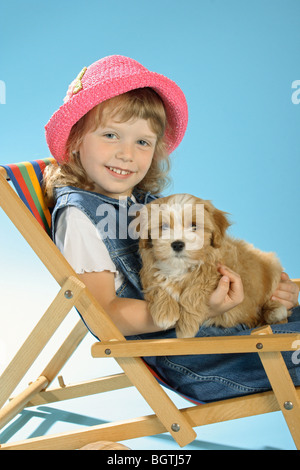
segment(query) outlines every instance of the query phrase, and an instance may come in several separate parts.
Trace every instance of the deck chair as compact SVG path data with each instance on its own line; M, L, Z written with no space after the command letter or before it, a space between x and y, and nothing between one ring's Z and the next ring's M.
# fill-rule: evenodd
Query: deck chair
M103 440L114 442L169 432L181 448L196 439L194 427L281 410L285 418L297 448L300 448L300 389L294 387L280 351L294 351L299 343L300 335L294 334L273 335L271 329L267 326L257 330L247 337L229 337L127 341L106 313L85 286L49 237L51 220L49 210L44 201L40 185L44 168L49 163L55 164L53 158L0 167L0 205L60 286L57 295L0 377L0 429L27 407L135 386L153 411L152 415L93 426L61 434L30 438L21 442L1 444L0 449L77 449L90 443ZM206 404L193 405L183 409L177 408L153 372L146 365L142 358L148 355L163 355L239 353L258 353L272 387L272 391ZM96 358L114 357L124 373L67 386L60 381L60 386L52 389L50 385L87 333L86 323L100 340L92 346L92 356ZM11 397L15 389L63 320L74 306L80 314L81 318L39 376L23 392ZM15 192L9 180L15 184Z

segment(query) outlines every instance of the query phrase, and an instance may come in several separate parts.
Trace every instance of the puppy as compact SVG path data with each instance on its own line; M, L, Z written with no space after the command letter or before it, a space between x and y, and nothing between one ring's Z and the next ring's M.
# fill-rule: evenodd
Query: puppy
M175 327L177 337L194 337L202 323L228 328L241 323L251 328L266 323L270 324L285 320L288 315L286 308L278 302L270 299L278 284L283 269L275 254L262 252L244 241L235 239L225 233L230 224L224 212L216 209L210 201L200 199L187 194L178 194L156 200L145 206L141 219L140 242L140 252L143 265L140 275L145 297L155 324L164 329ZM244 290L244 301L229 311L210 319L208 302L212 293L216 288L221 276L216 268L220 262L240 275Z

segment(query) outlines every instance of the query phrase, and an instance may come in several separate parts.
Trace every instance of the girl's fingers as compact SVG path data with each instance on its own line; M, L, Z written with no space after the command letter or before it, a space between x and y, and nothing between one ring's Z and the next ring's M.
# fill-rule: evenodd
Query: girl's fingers
M229 279L230 284L229 288L228 293L229 298L235 303L239 303L243 301L244 295L243 286L242 281L239 275L235 272L226 266L222 265L220 265L218 269L221 274L223 275L223 279L225 278L224 277Z
M277 288L273 293L272 300L276 300L283 304L286 308L290 309L294 307L298 304L299 289L297 285L290 280L288 274L283 272L281 275L281 280Z

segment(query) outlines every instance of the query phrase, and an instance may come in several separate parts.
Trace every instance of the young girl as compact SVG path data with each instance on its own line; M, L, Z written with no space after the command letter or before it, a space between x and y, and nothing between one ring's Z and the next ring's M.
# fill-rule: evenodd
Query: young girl
M128 228L132 219L130 209L133 204L145 204L159 195L166 184L169 167L169 155L181 142L187 126L187 105L182 91L174 82L163 76L149 71L136 61L122 56L109 56L84 68L70 86L64 103L46 125L46 138L51 152L60 165L48 167L45 176L45 194L54 207L52 217L53 239L71 265L123 334L130 338L175 338L175 330L160 331L154 324L143 297L139 276L141 264L138 252L138 240L130 236ZM154 357L145 358L148 364L172 387L188 397L207 402L271 389L257 354ZM243 298L243 286L239 276L225 266L220 266L221 279L210 300L211 316L219 315L239 304ZM298 287L283 273L281 282L273 296L289 309L297 305ZM247 335L252 332L243 325L233 328L201 327L197 336ZM300 332L300 311L295 309L287 324L272 325L274 333ZM295 355L286 352L284 356L295 384L300 385L300 372Z

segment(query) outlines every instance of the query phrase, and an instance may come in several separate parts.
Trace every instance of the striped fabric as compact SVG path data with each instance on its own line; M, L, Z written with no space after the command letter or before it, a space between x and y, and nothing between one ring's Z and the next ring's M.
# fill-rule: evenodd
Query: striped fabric
M5 169L9 178L12 182L19 196L46 232L50 235L51 231L51 214L45 202L41 186L44 169L49 164L57 164L56 160L50 156L49 158L37 160L29 162L23 162L15 164L2 165Z

